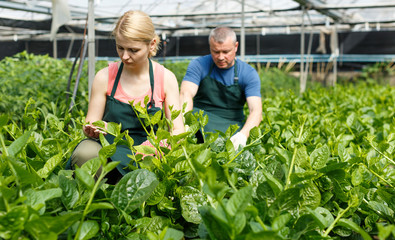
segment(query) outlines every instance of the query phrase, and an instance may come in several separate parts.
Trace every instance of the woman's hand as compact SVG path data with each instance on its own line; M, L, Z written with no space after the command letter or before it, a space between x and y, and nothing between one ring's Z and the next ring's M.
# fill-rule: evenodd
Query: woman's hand
M83 126L83 131L86 136L92 138L99 138L101 132L104 135L108 134L102 128L95 126L91 124L86 124L88 125ZM105 125L107 125L106 122Z

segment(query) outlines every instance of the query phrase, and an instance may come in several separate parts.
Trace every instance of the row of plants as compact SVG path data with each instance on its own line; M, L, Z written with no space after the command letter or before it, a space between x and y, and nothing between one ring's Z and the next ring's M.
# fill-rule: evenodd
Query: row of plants
M77 143L84 138L81 128L85 116L87 84L82 83L74 109L70 110L65 93L70 62L22 53L0 62L1 86L13 87L13 95L1 91L0 141L0 238L7 239L226 239L395 239L395 88L362 81L354 85L338 85L333 88L314 88L300 96L291 91L277 89L275 96L263 98L264 118L260 126L252 130L245 149L235 150L229 139L236 130L234 125L224 133L205 133L205 143L197 143L194 133L208 121L201 113L185 115L185 121L190 127L187 133L172 137L165 129L171 121L148 115L143 108L135 109L143 121L160 126L156 134L150 132L149 139L155 148L134 145L117 124L109 123L107 132L116 136L116 142L110 145L101 137L103 148L97 157L75 171L63 169ZM139 153L129 157L137 166L116 185L106 184L105 174L115 167L116 163L107 163L106 159L114 153L116 144L128 144L133 151L150 155L144 158ZM96 182L93 176L101 165L104 169ZM158 147L163 139L171 144L171 148ZM27 85L38 93L25 95ZM19 79L21 85L11 84L12 79ZM19 102L9 102L20 95ZM181 112L173 111L173 119Z

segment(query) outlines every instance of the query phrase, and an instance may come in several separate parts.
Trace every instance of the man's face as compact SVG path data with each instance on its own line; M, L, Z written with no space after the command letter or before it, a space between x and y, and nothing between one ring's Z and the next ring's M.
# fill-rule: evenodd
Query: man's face
M214 41L212 37L209 42L210 44L210 52L213 60L217 67L221 69L227 69L233 66L238 46L238 42L234 43L232 40L232 38L228 37L223 43L219 43Z

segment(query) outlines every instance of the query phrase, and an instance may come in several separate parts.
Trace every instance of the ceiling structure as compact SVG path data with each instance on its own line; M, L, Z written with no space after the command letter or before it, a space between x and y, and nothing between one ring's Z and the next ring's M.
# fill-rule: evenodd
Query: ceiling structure
M158 33L162 38L166 36L186 36L207 35L209 30L219 25L227 25L237 30L242 29L247 34L280 34L301 33L302 26L314 31L322 31L336 25L337 31L372 31L395 30L395 0L389 0L94 0L94 9L96 38L108 38L116 20L127 10L142 10L150 15ZM37 40L50 39L53 3L58 0L0 0L0 41L5 41L23 39ZM88 10L88 0L68 0L67 4L70 11L71 20L59 29L56 37L60 39L75 37L82 37L87 22Z

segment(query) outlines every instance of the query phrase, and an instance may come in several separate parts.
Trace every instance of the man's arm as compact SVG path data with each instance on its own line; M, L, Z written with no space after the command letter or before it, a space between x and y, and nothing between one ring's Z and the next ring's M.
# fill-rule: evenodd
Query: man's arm
M261 97L256 96L246 97L247 104L249 109L249 114L244 125L240 131L242 133L248 138L249 137L249 133L252 128L256 126L258 127L262 120L262 102Z
M181 108L185 102L186 103L187 103L185 110L185 112L187 112L193 109L193 99L196 94L198 90L198 85L192 82L188 81L182 81L180 89L180 100Z

